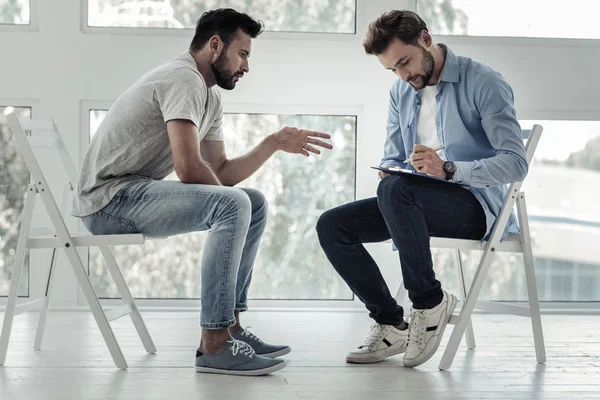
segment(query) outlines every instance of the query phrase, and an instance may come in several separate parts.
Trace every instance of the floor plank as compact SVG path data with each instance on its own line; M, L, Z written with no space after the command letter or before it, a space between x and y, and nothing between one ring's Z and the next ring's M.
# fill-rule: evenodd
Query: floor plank
M124 319L113 322L113 327L129 365L127 372L116 369L91 315L86 312L57 312L50 315L42 351L32 349L37 317L35 313L16 317L5 366L0 368L0 400L74 399L171 399L188 397L206 399L361 399L400 398L404 400L447 399L575 399L579 400L600 399L600 335L600 319L596 316L565 316L547 315L543 317L548 362L544 365L536 364L529 320L511 316L476 314L473 319L478 349L471 351L461 346L450 371L439 371L437 367L452 328L448 329L439 351L430 361L416 369L403 369L400 357L394 357L376 365L366 366L344 364L345 352L362 343L371 321L364 313L306 312L264 312L246 312L242 322L267 341L289 343L294 350L287 356L288 368L269 376L255 378L197 374L193 368L194 351L199 341L198 314L193 312L144 312L144 317L158 349L155 355L146 354L130 321Z

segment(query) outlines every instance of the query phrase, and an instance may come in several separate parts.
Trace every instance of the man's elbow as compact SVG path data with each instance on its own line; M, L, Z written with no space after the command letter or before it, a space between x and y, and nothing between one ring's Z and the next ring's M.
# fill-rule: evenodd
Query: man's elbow
M176 164L174 167L176 175L182 183L198 183L199 176L198 175L198 168L195 168L190 165L184 164Z
M526 160L520 157L518 157L515 163L515 170L514 175L512 181L515 182L523 181L526 177L528 173L529 166Z
M177 176L182 183L194 183L195 180L193 174L189 170L182 168L176 168L175 171Z

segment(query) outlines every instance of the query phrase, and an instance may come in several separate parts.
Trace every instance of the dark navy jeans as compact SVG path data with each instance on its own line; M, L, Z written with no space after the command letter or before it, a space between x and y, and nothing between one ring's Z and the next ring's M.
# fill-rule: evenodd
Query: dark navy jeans
M378 187L376 198L364 199L337 207L323 213L316 226L321 246L335 269L370 312L370 316L378 323L392 325L402 323L403 311L391 294L376 263L364 247L363 243L381 242L391 238L398 249L404 284L415 309L433 308L442 301L441 283L435 277L430 249L430 236L469 239L481 239L486 233L486 220L482 206L470 191L457 184L408 175L391 175L382 179Z

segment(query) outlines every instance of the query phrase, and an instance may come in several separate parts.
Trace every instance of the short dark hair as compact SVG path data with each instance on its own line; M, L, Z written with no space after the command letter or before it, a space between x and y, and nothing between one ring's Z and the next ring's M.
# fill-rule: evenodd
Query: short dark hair
M203 48L210 38L215 35L218 35L224 43L226 48L231 43L239 28L254 39L262 32L264 26L262 22L254 19L245 13L241 13L231 8L220 8L203 13L197 23L194 37L190 46L190 51L197 51Z
M376 55L380 54L386 50L392 40L396 38L407 44L416 44L420 33L424 30L428 31L427 25L417 13L407 10L393 10L383 14L376 20L369 24L366 36L363 45L367 54L372 54Z

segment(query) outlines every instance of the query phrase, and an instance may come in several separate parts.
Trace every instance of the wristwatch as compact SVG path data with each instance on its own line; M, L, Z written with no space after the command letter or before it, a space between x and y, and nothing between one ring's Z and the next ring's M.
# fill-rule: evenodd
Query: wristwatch
M446 161L444 164L443 168L446 174L445 180L452 180L454 177L456 170L456 164L450 161Z

